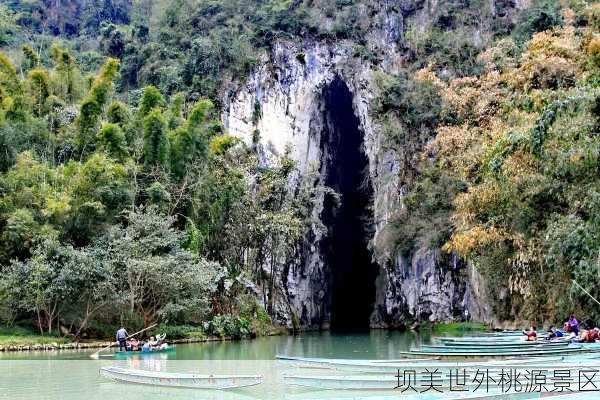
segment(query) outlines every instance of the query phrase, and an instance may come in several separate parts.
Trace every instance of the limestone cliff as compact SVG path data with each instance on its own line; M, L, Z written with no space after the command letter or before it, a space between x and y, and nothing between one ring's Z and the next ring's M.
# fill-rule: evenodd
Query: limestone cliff
M373 79L373 70L395 73L403 64L406 55L401 42L406 19L411 18L424 25L431 22L437 6L436 1L374 1L378 9L370 33L365 39L366 47L379 54L382 59L376 64L355 56L356 44L346 41L328 42L307 39L302 42L279 41L243 85L225 100L224 124L229 133L257 146L263 163L269 164L289 146L301 172L306 175L315 169L320 183L325 183L331 166L332 149L328 145L328 113L325 94L334 81L342 81L351 95L353 115L357 120L362 137L362 150L369 162L365 177L372 193L365 233L370 244L372 258L378 269L370 323L372 327L402 327L416 320L440 321L461 319L466 316L481 320L491 318L484 300L485 287L477 275L456 258L443 256L439 249L420 248L408 258L396 254L373 252L373 245L394 210L402 207L403 189L398 178L402 166L394 152L383 145L383 138L371 114L371 101L377 92ZM331 320L333 270L331 264L323 252L323 242L327 240L328 230L323 223L325 198L321 198L313 212L315 221L312 231L298 250L298 261L293 265L277 267L282 295L277 301L276 320L284 325L312 329L328 328Z

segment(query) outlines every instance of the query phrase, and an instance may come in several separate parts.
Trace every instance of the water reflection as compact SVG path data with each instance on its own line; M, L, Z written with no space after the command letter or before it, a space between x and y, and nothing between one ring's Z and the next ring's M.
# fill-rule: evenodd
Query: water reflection
M398 358L397 353L421 342L428 342L430 338L410 333L372 331L364 334L313 333L297 336L267 337L249 341L204 343L200 344L178 345L175 352L133 356L122 360L103 356L98 362L88 358L92 351L70 351L43 353L17 353L0 355L0 399L21 400L43 399L54 400L103 400L121 398L145 400L178 398L226 400L263 399L267 400L332 398L335 393L318 393L302 388L283 385L283 374L296 371L291 364L273 360L276 355L281 354L310 357L347 358ZM212 374L243 374L263 376L263 383L258 386L225 391L182 389L143 386L113 382L99 376L100 366L110 366L157 371ZM374 393L350 391L345 396L353 399L372 398Z

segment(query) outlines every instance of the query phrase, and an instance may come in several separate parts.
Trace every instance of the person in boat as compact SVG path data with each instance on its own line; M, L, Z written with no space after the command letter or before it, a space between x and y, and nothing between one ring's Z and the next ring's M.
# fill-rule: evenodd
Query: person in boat
M571 330L570 326L568 322L565 322L564 326L563 327L564 336L569 340L571 340L575 339L577 335L573 332Z
M576 336L579 335L579 323L574 314L572 315L571 315L568 321L569 327L569 332L571 332L575 334Z
M600 340L600 329L597 327L594 328L588 331L588 342L593 343L599 340Z
M159 346L159 343L154 336L151 336L149 342L148 340L149 347L150 345L151 350L153 350Z
M523 330L523 333L526 337L526 341L536 341L537 339L537 333L534 326L531 326L529 330L530 331Z
M140 349L140 342L135 338L133 338L129 343L129 350L132 351L139 351Z
M564 335L562 331L553 326L551 326L549 330L549 332L546 338L548 340L556 339L558 338L562 338Z
M129 335L125 328L121 327L116 333L116 340L119 346L119 351L126 351L127 349L127 344L126 342Z
M163 333L162 335L157 335L156 340L156 344L155 348L160 349L158 350L163 350L169 347L165 340L166 336L167 335Z
M142 346L142 352L151 352L152 350L151 345L150 347L149 341L145 341Z
M600 339L600 329L596 328L591 329L587 330L582 330L580 336L579 341L585 343L594 343L598 340Z
M596 326L596 324L593 319L589 318L587 318L583 324L585 328L585 329L590 330L595 328Z

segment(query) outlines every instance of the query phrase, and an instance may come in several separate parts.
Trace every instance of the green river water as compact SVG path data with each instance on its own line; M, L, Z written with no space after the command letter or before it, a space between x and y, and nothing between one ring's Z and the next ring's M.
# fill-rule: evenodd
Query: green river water
M175 352L131 357L119 361L110 356L93 361L89 356L94 350L83 351L0 353L0 400L30 400L34 399L63 400L144 400L167 399L228 400L356 400L360 399L371 400L415 399L424 400L452 399L462 397L448 392L406 395L397 390L321 390L284 384L283 374L316 375L340 375L345 373L333 370L300 369L290 363L273 359L277 354L310 357L368 359L399 359L398 352L431 342L431 335L377 330L361 334L310 333L297 336L280 336L260 338L254 340L177 345ZM115 382L98 375L101 366L115 366L144 370L209 374L234 374L261 375L263 379L262 385L228 390L198 390L147 386ZM499 399L535 398L528 394L524 398L523 394L516 396L503 395ZM598 398L596 393L575 398L569 400L583 400Z
M243 341L190 344L177 345L175 352L141 357L135 356L125 360L115 360L107 356L98 361L88 358L93 351L33 352L0 354L0 399L20 400L41 399L87 400L186 399L212 399L219 400L240 399L288 399L292 400L330 398L334 394L314 391L296 387L284 386L282 378L284 373L297 371L287 363L273 360L276 354L281 354L310 357L347 358L371 359L376 358L398 358L397 352L428 341L427 335L385 331L378 331L360 334L309 333L297 336L276 336ZM220 374L261 374L264 380L259 386L224 391L179 389L142 386L113 382L99 376L99 367L107 365L172 372L192 372ZM351 399L361 398L360 393L352 392ZM373 395L365 393L366 399Z

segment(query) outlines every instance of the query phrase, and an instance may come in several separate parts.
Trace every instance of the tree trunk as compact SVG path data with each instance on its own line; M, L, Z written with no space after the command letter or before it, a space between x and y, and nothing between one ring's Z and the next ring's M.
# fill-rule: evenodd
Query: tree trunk
M36 307L36 311L38 328L40 332L41 335L43 336L44 333L42 323L41 316L39 308Z

